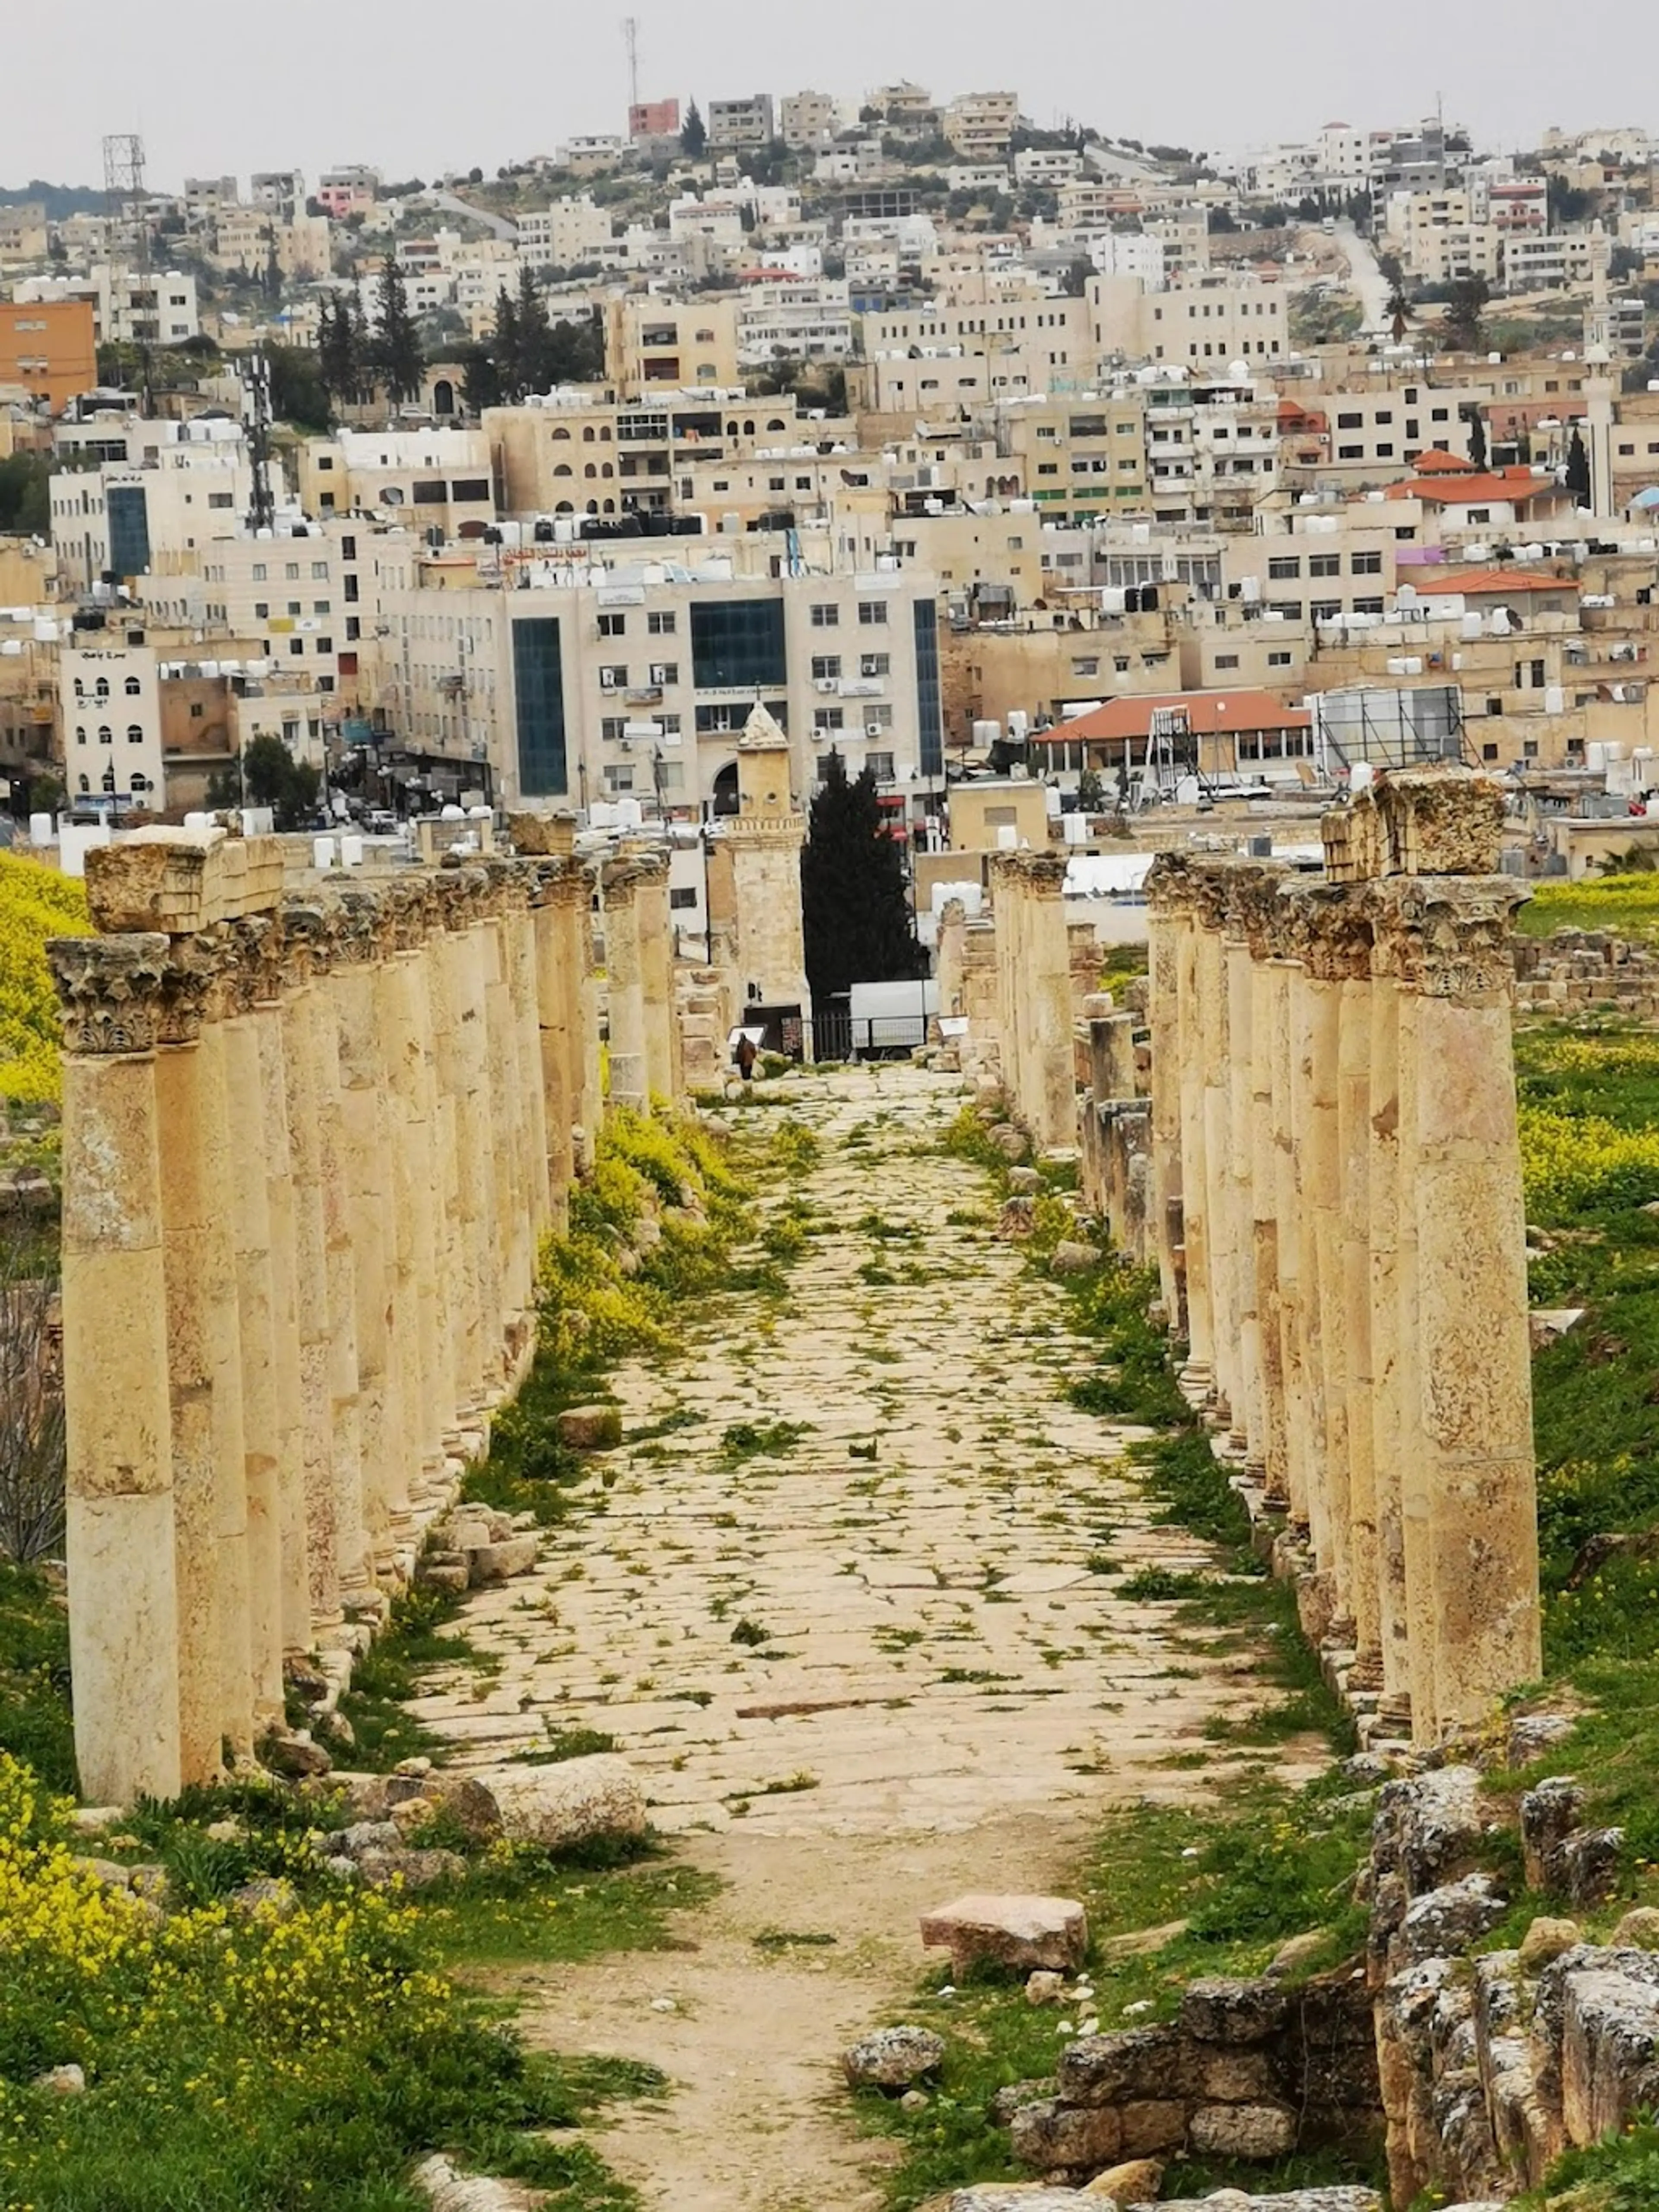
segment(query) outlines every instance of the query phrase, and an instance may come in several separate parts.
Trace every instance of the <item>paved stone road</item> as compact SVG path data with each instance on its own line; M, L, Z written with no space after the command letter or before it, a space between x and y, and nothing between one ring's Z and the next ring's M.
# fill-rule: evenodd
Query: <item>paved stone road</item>
M872 2204L874 2151L854 2137L830 2074L839 2045L915 1981L917 1911L963 1887L1038 1887L1060 1877L1090 1814L1106 1803L1213 1789L1220 1760L1199 1775L1167 1764L1201 1743L1204 1721L1262 1701L1249 1669L1182 1650L1162 1607L1123 1600L1116 1585L1140 1565L1203 1565L1203 1547L1151 1521L1121 1449L1139 1432L1074 1412L1060 1393L1085 1351L1066 1334L1065 1302L994 1239L983 1181L937 1149L962 1097L956 1084L905 1068L790 1084L792 1109L821 1135L823 1155L793 1194L830 1232L809 1239L781 1312L747 1298L693 1324L685 1354L666 1367L631 1364L616 1376L631 1442L611 1460L605 1509L551 1539L539 1574L473 1601L467 1632L504 1662L482 1698L469 1676L419 1707L468 1763L493 1761L577 1726L607 1730L646 1778L656 1824L727 1882L721 1902L687 1921L684 1957L604 1960L530 1990L532 2031L563 2048L605 2048L655 2059L683 2086L665 2112L630 2117L603 2146L656 2206L687 2212L820 2212ZM834 1950L772 1955L752 1942L765 1929L834 1935ZM794 1441L740 1458L733 1430L798 1424Z

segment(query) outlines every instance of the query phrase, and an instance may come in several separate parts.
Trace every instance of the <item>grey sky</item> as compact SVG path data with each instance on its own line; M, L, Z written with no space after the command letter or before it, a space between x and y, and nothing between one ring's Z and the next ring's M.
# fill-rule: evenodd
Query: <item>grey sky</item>
M227 9L221 0L82 0L70 13L43 6L6 10L7 125L0 138L0 180L100 181L100 133L142 130L157 188L201 174L366 160L401 175L501 161L550 149L570 131L622 130L628 90L620 22L629 7L639 20L644 94L708 97L812 87L842 94L909 76L944 97L959 89L1015 88L1039 124L1072 114L1109 132L1215 150L1305 133L1332 118L1371 125L1444 110L1502 148L1533 143L1546 125L1659 124L1659 21L1649 0L1510 0L1480 9L1431 0L1363 7L1354 0L1142 0L1142 4L991 5L991 0L751 0L739 7L721 0L487 0L474 7L415 0L286 0Z

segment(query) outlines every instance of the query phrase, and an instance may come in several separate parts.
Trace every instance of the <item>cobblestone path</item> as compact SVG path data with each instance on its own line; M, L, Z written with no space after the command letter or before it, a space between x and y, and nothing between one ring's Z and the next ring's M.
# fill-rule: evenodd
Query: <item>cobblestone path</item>
M626 2114L599 2146L660 2212L863 2212L878 2203L881 2148L858 2139L834 2067L840 2048L916 1981L918 1911L964 1888L1042 1888L1061 1878L1092 1816L1107 1804L1212 1790L1225 1754L1196 1774L1168 1763L1201 1747L1207 1718L1260 1705L1262 1690L1248 1667L1182 1650L1164 1608L1117 1595L1121 1578L1145 1565L1200 1567L1206 1549L1180 1532L1155 1528L1121 1451L1140 1432L1073 1411L1060 1391L1088 1351L1067 1334L1066 1303L996 1239L981 1178L938 1149L962 1098L957 1084L905 1067L789 1084L790 1109L823 1143L793 1192L820 1225L792 1271L787 1305L741 1298L690 1326L684 1353L665 1366L628 1365L615 1378L630 1441L609 1461L604 1509L552 1536L538 1574L472 1601L467 1633L504 1662L481 1698L466 1683L417 1707L469 1762L491 1762L575 1727L606 1730L645 1778L656 1824L726 1884L718 1901L686 1917L683 1954L612 1957L515 1984L532 2038L654 2060L677 2083L666 2106ZM753 1940L768 1931L834 1936L834 1946L770 1950Z

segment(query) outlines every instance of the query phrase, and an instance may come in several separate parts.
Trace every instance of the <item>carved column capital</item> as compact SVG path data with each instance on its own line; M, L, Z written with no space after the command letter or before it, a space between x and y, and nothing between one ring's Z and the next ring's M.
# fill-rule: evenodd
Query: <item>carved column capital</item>
M1172 920L1192 913L1195 896L1193 864L1186 854L1167 851L1158 855L1146 878L1145 889L1148 906L1158 918Z
M1407 877L1367 887L1376 949L1372 971L1430 997L1462 1000L1508 993L1513 978L1513 915L1528 896L1524 884L1510 877Z
M170 940L159 932L52 940L46 949L58 995L64 1049L67 1053L93 1056L148 1052L161 1041Z

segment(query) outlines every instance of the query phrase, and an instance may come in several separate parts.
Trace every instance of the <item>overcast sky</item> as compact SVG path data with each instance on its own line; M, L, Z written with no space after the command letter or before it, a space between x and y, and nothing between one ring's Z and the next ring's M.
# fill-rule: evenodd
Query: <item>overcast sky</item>
M1197 0L1017 7L977 0L759 0L738 7L722 0L489 0L471 6L411 0L284 0L258 8L211 0L80 0L71 11L39 5L3 9L7 114L0 141L0 182L101 183L101 134L142 131L154 187L175 190L183 177L295 165L307 172L358 159L401 176L500 163L550 149L572 131L620 131L629 96L621 20L629 5L639 20L643 95L712 98L810 87L842 95L908 76L944 98L961 89L1017 88L1031 118L1045 127L1070 114L1109 134L1224 151L1309 133L1328 119L1372 126L1444 111L1503 149L1533 143L1547 125L1659 124L1659 17L1649 0L1516 0L1480 8L1417 0L1374 9L1356 0Z

